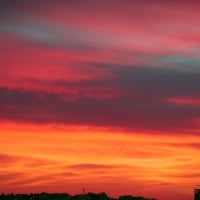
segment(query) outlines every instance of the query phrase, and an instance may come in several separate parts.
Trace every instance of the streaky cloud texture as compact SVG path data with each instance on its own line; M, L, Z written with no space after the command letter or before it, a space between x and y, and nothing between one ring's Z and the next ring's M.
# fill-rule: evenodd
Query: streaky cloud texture
M128 194L155 197L161 200L166 200L178 198L185 200L193 200L193 189L199 184L200 122L200 17L200 5L198 1L134 0L104 0L100 1L84 0L28 0L0 0L0 7L0 180L1 193L59 192L80 193L83 188L91 188L86 192L106 192L111 196L116 197L123 194Z

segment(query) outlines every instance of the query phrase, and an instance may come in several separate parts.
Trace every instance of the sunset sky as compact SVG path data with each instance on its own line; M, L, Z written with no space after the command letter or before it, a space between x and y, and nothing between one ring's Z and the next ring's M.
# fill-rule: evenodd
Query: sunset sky
M67 192L71 194L81 193L83 188L88 192L106 192L109 196L116 197L123 194L139 195L149 197L154 197L160 200L193 200L193 189L200 184L200 14L200 1L129 0L0 0L0 193Z

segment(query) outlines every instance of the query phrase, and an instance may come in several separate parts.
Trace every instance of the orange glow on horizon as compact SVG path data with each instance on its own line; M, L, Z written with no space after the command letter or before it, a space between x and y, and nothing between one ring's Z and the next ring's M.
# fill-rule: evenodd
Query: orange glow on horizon
M104 128L99 128L83 126L40 125L28 124L18 124L6 122L2 122L0 126L1 130L0 151L1 163L0 176L4 176L4 180L0 186L2 191L6 192L8 188L16 188L14 192L52 190L52 186L58 191L62 191L77 192L84 184L95 187L97 191L104 190L112 195L118 195L126 192L131 193L137 187L137 191L151 196L155 194L156 189L161 190L166 187L171 188L179 186L183 187L185 196L191 195L192 190L191 185L197 184L199 180L197 175L199 170L198 166L200 162L198 145L200 141L200 137L194 135L182 137L175 133L170 135L154 135L150 133L146 134L130 133ZM108 185L117 185L121 188L114 192ZM142 185L147 186L141 189ZM124 188L119 186L124 184ZM17 183L18 187L14 187ZM154 189L153 194L151 189Z

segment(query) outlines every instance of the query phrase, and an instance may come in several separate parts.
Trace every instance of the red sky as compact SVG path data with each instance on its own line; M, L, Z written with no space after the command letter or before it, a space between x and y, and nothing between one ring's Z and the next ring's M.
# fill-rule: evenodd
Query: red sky
M8 193L41 192L68 192L72 194L81 192L83 187L89 192L105 192L112 196L127 194L155 197L161 200L177 199L193 200L193 190L200 182L200 175L199 171L200 163L200 78L200 17L199 13L200 5L198 1L159 1L104 0L100 1L84 0L65 1L61 0L28 1L22 0L1 0L0 5L0 163L0 192Z

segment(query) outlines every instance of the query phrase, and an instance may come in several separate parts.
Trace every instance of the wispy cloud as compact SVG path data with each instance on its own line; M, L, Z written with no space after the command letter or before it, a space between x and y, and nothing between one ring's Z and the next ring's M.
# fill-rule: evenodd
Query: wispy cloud
M19 0L0 0L0 138L0 178L5 181L0 183L0 187L6 192L62 191L68 189L74 193L79 192L83 185L90 186L91 181L94 186L107 191L114 195L133 192L134 187L136 191L154 196L158 189L160 199L173 199L179 196L187 200L191 198L193 187L198 181L199 171L200 89L199 52L200 48L200 19L199 14L200 4L196 2L182 1L142 1L116 0L105 1L77 0L72 1L58 0L31 1Z

